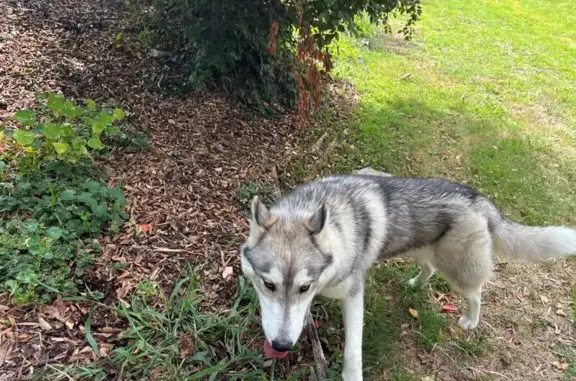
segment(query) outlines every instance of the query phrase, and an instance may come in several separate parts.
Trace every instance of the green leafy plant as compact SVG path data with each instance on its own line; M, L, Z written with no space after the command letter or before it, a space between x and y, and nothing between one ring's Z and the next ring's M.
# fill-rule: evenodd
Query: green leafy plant
M256 106L261 110L267 110L276 104L291 107L304 107L313 100L317 102L320 90L318 65L329 71L331 66L331 56L326 51L331 42L347 29L356 32L357 16L366 12L370 22L388 24L388 17L393 13L408 14L407 22L403 30L409 36L413 25L420 16L420 0L365 0L359 1L343 0L301 1L260 0L256 1L230 0L158 0L150 3L153 9L144 29L154 46L173 53L172 58L180 62L187 70L187 84L196 90L203 90L215 86L234 96L243 103Z
M119 128L113 123L124 120L125 115L124 111L120 109L98 111L94 100L87 100L85 108L67 100L59 94L38 94L37 98L38 102L37 112L27 109L16 112L13 118L17 125L17 129L3 131L4 135L12 137L24 156L22 169L26 172L32 172L38 170L49 162L58 161L68 164L74 164L85 158L90 158L91 154L104 148L102 138L120 135Z
M39 94L37 98L38 106L33 110L26 109L16 112L11 123L6 123L0 134L7 148L0 158L2 178L0 185L0 292L9 291L15 303L25 303L34 301L47 302L57 293L77 293L83 273L102 249L95 239L104 234L116 234L128 216L123 210L127 203L121 188L107 186L105 173L99 169L95 160L105 154L115 142L129 140L118 124L126 116L121 109L98 110L94 101L88 99L82 107L58 94Z

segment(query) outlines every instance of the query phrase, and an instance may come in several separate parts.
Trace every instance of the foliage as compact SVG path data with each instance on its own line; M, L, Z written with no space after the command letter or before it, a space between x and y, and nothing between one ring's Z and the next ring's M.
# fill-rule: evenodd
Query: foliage
M313 99L317 104L320 91L320 73L331 69L331 56L326 50L330 43L346 30L356 31L355 22L359 14L367 13L372 22L388 25L388 16L394 12L409 15L403 31L409 37L413 25L420 16L420 0L365 0L359 1L341 0L303 1L259 0L255 1L231 0L158 0L153 3L154 12L145 30L153 43L163 48L177 53L178 59L186 64L189 74L186 82L198 91L215 86L221 88L245 102L259 106L278 104L291 107L297 104L301 112L306 112Z
M105 176L95 165L93 158L105 154L109 148L105 144L113 138L117 140L127 139L118 124L124 117L124 112L120 109L98 111L94 102L88 99L85 106L80 106L56 94L42 94L37 97L38 105L35 111L26 109L16 112L9 128L2 131L6 151L0 156L3 170L3 179L0 185L0 292L10 291L14 302L24 303L36 300L46 302L57 292L74 293L85 269L102 249L94 239L105 233L116 233L128 215L123 210L127 204L122 189L107 186Z
M274 200L274 188L272 184L262 182L249 179L240 184L236 190L236 199L240 207L243 211L246 217L250 217L250 206L251 202L255 196L259 196L260 198L266 205L271 206Z
M120 109L97 111L95 102L91 100L86 100L86 108L77 105L58 94L39 94L37 96L39 116L32 110L26 109L16 112L13 119L22 127L12 131L5 131L4 134L14 138L16 144L22 148L23 158L20 164L23 171L29 173L39 170L47 164L55 161L66 164L74 164L81 160L91 156L89 151L98 151L104 147L100 137L108 135L113 136L119 134L118 128L113 123L124 119L124 111Z

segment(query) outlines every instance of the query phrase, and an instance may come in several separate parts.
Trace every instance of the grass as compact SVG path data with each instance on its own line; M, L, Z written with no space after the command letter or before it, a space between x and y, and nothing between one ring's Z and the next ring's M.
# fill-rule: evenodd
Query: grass
M351 124L342 128L331 128L327 142L335 138L344 143L329 164L331 172L349 172L366 165L398 175L443 177L469 184L489 196L511 219L528 224L576 224L576 128L576 91L576 69L573 58L576 41L576 3L569 1L481 1L432 0L425 2L423 20L417 25L418 35L411 43L369 27L362 41L346 38L340 40L335 75L352 83L360 91L360 100ZM443 343L469 359L487 354L489 346L482 332L466 339L447 337L444 318L431 306L426 292L409 292L398 280L398 269L381 267L372 272L368 288L364 353L368 379L380 379L383 371L392 379L409 380L418 376L405 371L406 363L402 351L406 346L399 327L409 321L405 308L412 304L421 309L419 325L410 325L417 331L415 344L423 350L432 350ZM398 310L382 297L388 291L411 297L406 300L400 299ZM432 290L445 293L450 289L438 274L431 280ZM332 120L329 109L322 117Z
M453 1L426 1L418 38L409 43L377 32L369 39L368 49L353 39L343 39L335 73L356 85L362 96L356 115L359 121L354 130L355 160L338 163L338 170L349 171L361 159L375 167L400 175L443 176L470 183L493 198L510 216L528 223L573 223L576 206L576 190L572 185L576 176L576 135L571 127L576 119L574 91L568 91L574 85L575 75L570 48L566 41L574 38L574 31L568 28L575 16L565 16L565 12L543 12L540 1L463 2ZM572 1L549 2L556 9L576 9ZM550 38L557 32L559 38Z
M576 349L568 347L564 345L557 345L556 351L560 357L568 366L564 375L563 381L573 381L576 377Z
M364 345L365 367L366 377L376 379L380 378L384 370L392 379L407 380L419 380L421 376L418 372L413 373L406 370L402 352L397 349L400 344L408 345L411 341L403 337L408 331L410 336L420 348L430 350L442 340L442 331L446 324L445 317L435 312L429 298L427 288L422 287L412 288L407 284L408 280L417 274L417 266L383 265L373 271L373 276L368 279L366 287L366 309L367 313L364 331ZM409 312L416 311L416 317Z
M204 311L201 307L202 291L193 278L184 278L177 283L169 296L164 294L160 287L147 281L139 285L128 307L123 304L111 307L94 302L94 308L110 309L128 322L130 329L119 337L112 337L107 344L116 346L108 356L88 365L75 367L51 366L37 375L37 379L64 380L107 380L113 375L128 380L171 380L186 381L210 379L243 380L267 380L269 376L274 379L273 370L265 370L260 352L261 341L254 342L255 338L261 337L256 318L257 305L254 290L241 278L238 294L229 310L218 313ZM92 336L87 321L86 336L87 342L99 353L98 345Z

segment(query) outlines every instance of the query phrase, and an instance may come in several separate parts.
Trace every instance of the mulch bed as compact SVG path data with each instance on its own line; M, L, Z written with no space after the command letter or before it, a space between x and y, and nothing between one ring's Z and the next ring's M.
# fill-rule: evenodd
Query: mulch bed
M235 107L223 97L170 96L165 93L171 79L171 71L162 61L150 57L138 44L121 0L22 0L18 1L0 0L0 120L7 118L17 110L34 105L34 93L40 91L62 91L67 97L95 99L99 103L119 104L128 111L128 122L136 129L147 134L151 147L150 151L137 153L117 152L105 163L113 183L125 185L131 220L117 237L102 241L105 251L85 277L88 288L105 293L105 303L112 304L127 296L141 279L149 278L169 288L189 263L197 267L206 280L204 285L206 296L216 304L226 303L235 293L239 265L238 248L248 228L236 198L236 188L247 179L269 180L272 166L281 168L298 156L297 142L302 136L294 114L274 119L254 117ZM6 296L0 303L0 317L12 323L0 333L0 381L23 379L45 364L75 361L87 362L94 357L84 338L81 326L89 311L87 306L58 300L48 306L12 306ZM122 331L124 323L103 312L93 316L92 329L96 338L104 338ZM110 270L116 262L125 264L125 269L117 274ZM224 280L222 273L227 266L233 267L233 274ZM123 31L121 43L115 38Z

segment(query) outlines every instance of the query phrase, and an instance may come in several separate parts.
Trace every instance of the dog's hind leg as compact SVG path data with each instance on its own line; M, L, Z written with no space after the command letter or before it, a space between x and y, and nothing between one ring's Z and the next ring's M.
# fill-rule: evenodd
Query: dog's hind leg
M437 245L434 257L434 263L440 272L442 272L451 287L465 298L467 303L466 313L460 319L458 323L461 328L468 330L476 328L479 322L481 303L481 291L484 284L491 276L493 267L492 254L492 240L485 221L480 220L474 216L468 216L449 232L445 236Z
M413 259L420 264L420 271L418 275L408 281L408 286L414 287L425 284L434 274L436 270L434 266L431 261L433 258L434 252L432 247L422 247L424 248L417 249L407 253L407 256Z
M419 274L415 277L409 280L408 283L409 286L414 287L421 285L427 282L435 273L435 269L433 265L428 261L423 261L423 260L419 262L421 268Z
M462 329L466 330L470 330L476 328L479 322L480 315L481 301L481 288L476 291L464 296L467 302L467 307L466 314L459 319L458 324Z

